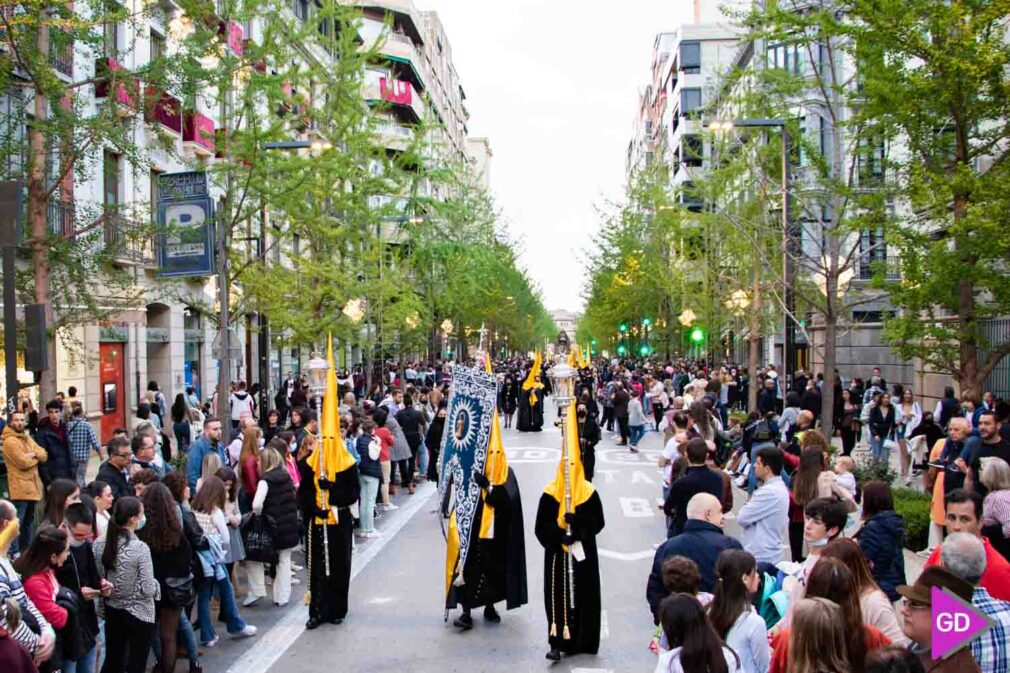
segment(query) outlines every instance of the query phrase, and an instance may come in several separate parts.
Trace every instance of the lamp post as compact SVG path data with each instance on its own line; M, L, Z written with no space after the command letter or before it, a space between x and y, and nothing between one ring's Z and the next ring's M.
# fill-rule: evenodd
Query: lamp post
M782 277L784 314L783 319L783 372L786 387L790 385L795 366L795 347L796 327L793 317L795 313L794 281L791 254L796 243L791 221L789 190L789 170L790 138L787 126L787 120L783 118L747 118L726 120L704 120L703 126L716 131L729 131L736 127L747 128L781 128L781 157L782 179L781 183L782 203Z

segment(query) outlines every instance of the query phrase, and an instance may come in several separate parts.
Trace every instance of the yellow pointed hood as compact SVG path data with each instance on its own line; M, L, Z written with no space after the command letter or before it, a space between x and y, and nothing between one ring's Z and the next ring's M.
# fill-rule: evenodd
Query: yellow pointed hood
M508 464L502 440L498 412L496 407L493 416L484 473L493 487L504 485L508 475ZM485 502L481 521L480 538L487 539L493 537L493 525L494 513L493 508ZM493 374L489 355L485 360L486 373Z
M545 492L560 503L557 520L559 527L563 529L566 527L564 516L566 512L565 493L565 460L568 459L572 498L571 507L572 511L591 497L595 491L594 486L586 479L579 449L578 432L575 405L573 404L568 407L565 423L566 443L565 453L559 462L555 479L545 487Z
M313 471L317 481L324 477L331 482L335 480L337 474L353 467L357 463L346 447L340 426L338 388L333 354L332 335L328 339L327 360L329 364L326 377L326 388L323 400L320 423L322 440L309 457L308 462ZM323 510L328 508L327 494L321 489L317 489L317 508ZM336 523L331 511L329 523Z
M538 349L535 354L534 362L526 379L522 385L522 390L527 391L531 391L530 398L530 405L535 406L538 400L537 391L543 388L543 383L536 380L537 377L541 375L542 357L541 353Z

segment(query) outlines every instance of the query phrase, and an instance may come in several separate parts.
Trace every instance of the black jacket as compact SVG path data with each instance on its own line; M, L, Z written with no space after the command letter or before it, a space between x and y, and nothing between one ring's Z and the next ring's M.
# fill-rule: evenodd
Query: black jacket
M69 443L68 431L65 423L60 423L59 429L52 427L47 418L40 422L38 431L34 436L35 442L48 453L48 458L43 467L50 480L62 478L74 480L76 475L76 466Z
M125 474L106 460L100 465L96 479L109 484L111 488L114 499L126 496L134 496L134 491L130 486Z
M55 573L60 586L75 592L79 598L78 625L86 651L92 647L99 632L96 604L97 599L90 601L85 601L80 587L101 589L101 580L90 541L77 547L71 546L69 556L62 566L56 569Z
M882 591L886 593L892 602L901 598L896 590L897 586L906 584L904 560L904 519L892 510L876 513L865 521L857 535L859 544L871 568L873 577Z
M661 601L669 594L662 581L662 565L667 558L678 555L687 557L697 564L701 577L701 591L713 593L716 581L716 562L721 552L727 549L742 549L741 542L724 534L722 529L708 522L693 519L686 522L683 533L669 539L657 549L646 587L646 597L654 617Z
M668 534L668 538L681 533L687 520L687 504L693 496L699 493L710 493L722 502L724 485L721 475L705 465L689 466L683 476L673 481L669 489L663 508L665 513L673 519Z
M263 506L262 513L269 526L276 550L282 550L297 547L299 541L298 508L294 485L290 476L284 466L279 466L261 477L268 484L269 488Z

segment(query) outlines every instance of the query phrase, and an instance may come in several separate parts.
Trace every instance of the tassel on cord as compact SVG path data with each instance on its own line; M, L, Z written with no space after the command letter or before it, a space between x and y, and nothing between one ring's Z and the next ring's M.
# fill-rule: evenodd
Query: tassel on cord
M569 577L569 570L567 561L567 557L565 557L565 561L564 570L566 579L564 589L564 608L563 617L564 621L563 630L563 640L570 640L571 636L568 623L569 619L569 588L570 584Z
M312 528L313 524L310 519L306 534L307 554L307 589L304 595L303 604L307 606L311 606L312 572Z

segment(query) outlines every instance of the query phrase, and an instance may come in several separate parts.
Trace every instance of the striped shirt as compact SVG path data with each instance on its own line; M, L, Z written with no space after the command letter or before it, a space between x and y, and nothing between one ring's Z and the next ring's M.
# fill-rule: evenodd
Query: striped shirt
M52 627L28 597L25 592L19 576L5 556L0 555L0 601L12 598L17 601L22 611L31 613L44 632L48 630L52 634ZM23 619L18 628L11 633L6 616L6 611L0 610L0 627L12 635L15 640L34 656L39 639Z
M1010 489L1000 489L1002 490L992 491L987 494L984 500L983 509L983 515L981 521L983 527L990 525L1000 524L1004 537L1010 538Z
M982 673L1006 673L1010 668L1010 607L1010 602L994 599L984 587L975 586L971 604L990 618L994 624L993 628L971 641L970 646L973 657L978 664Z
M95 432L90 422L82 418L74 418L69 421L68 426L68 436L71 449L75 462L79 464L82 463L86 464L90 458L90 452L92 449L98 453L100 449L100 445Z
M103 564L102 557L106 544L107 537L102 537L95 541L93 548L99 572L106 579L114 585L112 593L105 601L106 606L126 611L139 620L148 623L155 623L155 600L160 600L160 585L153 573L153 564L149 547L132 533L128 533L126 541L120 540L114 569L106 569Z

